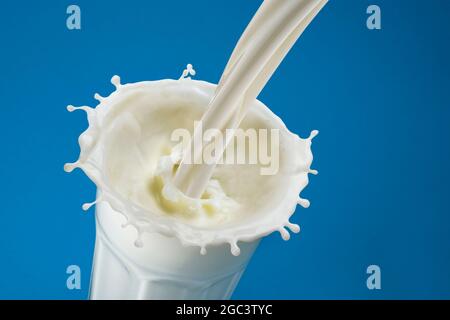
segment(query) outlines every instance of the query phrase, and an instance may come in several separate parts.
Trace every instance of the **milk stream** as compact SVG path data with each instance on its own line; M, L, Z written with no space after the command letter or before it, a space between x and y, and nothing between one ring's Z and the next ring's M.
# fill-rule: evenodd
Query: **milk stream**
M201 120L201 130L195 129L191 145L187 149L175 176L175 185L187 195L193 197L200 197L204 190L214 171L215 164L194 164L188 160L201 158L204 151L195 149L194 145L203 139L201 131L213 128L222 131L236 129L245 117L251 104L257 97L290 49L327 2L327 0L264 0L241 37L229 60L208 108ZM226 145L218 153L223 154Z
M250 111L242 124L251 127L273 126L279 128L281 133L280 147L283 151L281 161L280 173L272 177L261 177L253 167L223 166L217 168L207 187L208 198L190 198L174 186L173 175L183 156L183 150L169 141L171 130L189 122L184 118L200 119L216 89L216 85L191 79L195 72L192 65L188 65L178 80L145 81L134 83L122 84L119 76L113 76L111 82L116 89L105 98L97 94L93 97L99 102L96 107L68 105L67 111L83 110L87 113L88 127L79 137L80 154L77 161L65 164L64 169L67 173L79 167L96 184L98 197L92 202L83 204L82 209L86 210L101 202L105 202L127 219L122 228L133 227L138 231L135 244L138 248L146 244L141 240L143 232L155 232L178 238L183 246L198 246L201 254L206 254L208 246L229 243L232 255L240 255L239 242L256 240L275 231L279 232L283 240L289 240L290 232L299 233L299 225L289 222L298 204L306 209L310 205L309 201L300 197L300 193L308 183L308 174L317 174L316 170L310 168L312 162L311 141L319 133L315 129L307 138L303 139L289 131L281 120L259 101L254 100Z

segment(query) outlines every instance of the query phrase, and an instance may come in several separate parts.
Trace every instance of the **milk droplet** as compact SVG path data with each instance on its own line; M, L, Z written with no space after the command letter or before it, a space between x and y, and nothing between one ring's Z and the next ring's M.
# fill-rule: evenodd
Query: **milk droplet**
M82 110L86 112L87 113L89 113L94 110L94 109L88 106L82 106L76 107L72 105L68 105L67 108L68 111L71 112L78 110Z
M64 164L64 171L69 173L73 171L78 165L78 161L73 163L68 163Z
M308 208L310 205L310 201L306 199L300 198L300 196L297 200L297 203L303 207L304 208Z
M111 79L111 83L116 87L117 90L121 85L121 81L120 83L121 80L119 76L118 75L114 75Z
M279 233L280 233L282 238L284 241L288 241L290 239L290 235L288 231L283 227L282 226L279 230L278 228Z
M187 66L187 70L190 75L195 76L196 72L193 68L192 64L188 64Z
M299 233L300 231L300 226L298 224L294 224L289 222L285 225L294 233Z
M312 132L311 130L310 137L309 135L308 139L311 140L319 134L319 131L317 130L313 130Z
M82 209L85 211L89 210L89 208L94 204L92 203L85 203L82 205Z
M318 171L313 169L310 169L309 172L310 174L317 175L318 173Z
M82 209L85 211L89 210L93 205L95 205L101 201L101 196L100 196L94 201L89 203L85 203L82 205Z
M100 102L105 99L105 98L100 95L101 94L95 93L94 96L95 99Z
M230 242L231 252L234 256L236 256L240 255L240 249L237 244L236 242Z
M193 68L192 64L187 64L186 67L186 69L184 69L181 76L180 76L179 80L187 78L188 79L190 79L189 75L195 76L196 72Z
M206 255L207 253L207 251L205 247L201 247L200 251L201 255Z

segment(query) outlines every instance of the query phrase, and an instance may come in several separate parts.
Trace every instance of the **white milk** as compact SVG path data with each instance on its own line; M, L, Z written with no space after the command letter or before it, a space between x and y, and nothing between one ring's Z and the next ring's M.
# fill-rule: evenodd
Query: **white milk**
M96 108L79 107L88 113L89 128L79 137L80 157L75 163L65 165L66 172L80 167L97 185L98 197L94 203L82 205L85 210L97 202L97 234L91 293L92 299L201 299L228 299L261 237L277 230L286 241L290 236L289 231L299 232L299 226L288 221L299 203L306 208L310 203L298 195L308 183L308 173L318 173L310 168L312 160L311 141L318 131L313 131L309 138L303 139L287 130L283 122L258 100L253 102L245 119L241 124L241 128L256 128L279 129L279 173L271 176L262 176L259 170L262 165L220 165L216 167L203 199L188 198L172 185L172 178L181 157L180 150L170 138L173 131L181 127L193 130L194 120L200 119L214 93L215 85L183 77L178 80L147 81L122 85L117 75L111 80L117 89L106 99L95 94L100 103ZM69 105L69 111L79 109Z
M221 131L237 129L245 117L250 107L287 53L307 27L326 4L328 0L264 0L239 40L232 54L222 75L214 95L208 107L201 120L202 128L213 128ZM187 147L174 179L175 185L187 195L196 198L200 197L210 180L215 168L215 163L195 165L186 162L186 159L202 157L202 150L192 147L203 138L196 127L192 145ZM221 148L218 153L223 153L225 148Z
M240 245L240 256L232 256L227 245L210 246L206 255L200 255L198 249L194 247L184 247L176 237L168 237L159 233L144 233L142 237L143 247L135 247L136 230L132 228L123 228L122 224L126 221L123 215L112 209L106 201L97 205L96 224L97 233L90 292L90 299L229 299L235 288L247 264L258 244L259 240L254 241Z

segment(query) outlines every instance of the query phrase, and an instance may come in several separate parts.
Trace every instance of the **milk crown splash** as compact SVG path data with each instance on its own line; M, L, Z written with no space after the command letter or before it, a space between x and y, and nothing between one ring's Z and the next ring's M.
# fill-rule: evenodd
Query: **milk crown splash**
M302 139L288 131L280 119L273 115L270 110L256 100L254 108L263 114L274 118L277 125L284 130L284 140L289 146L295 159L287 159L294 164L285 167L289 169L285 174L286 183L289 187L283 200L272 213L258 216L251 221L235 226L219 229L207 229L195 228L170 216L158 215L134 202L115 190L110 182L104 166L106 154L105 142L109 134L115 130L115 121L129 116L127 109L139 104L143 105L141 112L146 110L144 101L162 100L167 98L169 93L175 95L180 91L180 96L185 97L187 92L192 95L200 93L212 96L215 86L208 83L190 79L189 75L196 75L192 65L188 65L179 80L146 81L137 83L121 84L119 76L112 77L111 81L116 90L107 97L103 97L98 94L94 96L100 103L94 108L87 106L75 107L71 105L67 106L68 111L82 110L86 112L89 126L79 137L80 152L79 159L73 163L67 163L64 167L65 171L69 172L76 168L82 169L86 174L97 186L98 196L94 202L82 204L83 210L87 210L92 206L102 201L107 203L115 210L124 215L127 221L122 227L133 226L137 231L136 246L144 246L141 237L144 232L158 232L168 236L176 236L185 246L199 246L201 254L206 254L206 246L229 243L233 255L240 255L238 241L252 241L278 230L284 240L288 240L290 236L288 229L297 234L301 227L289 221L298 204L306 208L309 207L309 201L301 198L299 194L308 183L308 174L317 174L317 170L311 170L312 154L310 149L311 141L318 131L313 131L308 138ZM141 130L138 124L134 124L132 119L133 130L137 131ZM190 200L188 196L184 199Z

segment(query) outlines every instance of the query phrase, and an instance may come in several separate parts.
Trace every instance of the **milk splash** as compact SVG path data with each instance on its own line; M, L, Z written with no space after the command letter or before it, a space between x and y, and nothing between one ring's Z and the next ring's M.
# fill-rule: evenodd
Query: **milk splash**
M134 202L113 188L104 168L105 154L104 142L114 126L114 121L118 118L128 116L124 106L140 101L153 89L155 95L161 95L161 99L165 98L170 90L191 90L188 92L207 92L211 97L216 87L208 83L190 79L196 72L189 63L178 80L145 81L136 83L122 84L118 75L113 76L111 82L116 88L108 97L102 97L97 93L93 96L100 102L95 108L84 106L77 107L70 105L66 108L70 112L81 110L86 112L89 126L79 137L80 154L76 162L65 164L64 169L68 173L79 167L97 186L97 200L83 204L81 209L86 210L100 202L106 202L116 211L120 212L127 220L123 227L133 226L137 230L136 247L143 247L142 236L144 232L155 232L178 238L183 246L199 246L201 254L206 254L207 246L228 243L234 256L240 255L238 241L252 241L276 231L280 233L283 240L289 240L291 232L297 233L301 230L297 224L293 224L289 220L298 205L308 209L310 202L298 196L308 183L308 174L317 174L317 170L309 169L313 159L310 147L312 139L319 133L314 129L308 138L303 139L287 130L281 119L272 114L268 108L256 101L254 107L270 117L284 130L284 139L289 145L288 150L295 149L294 159L288 159L293 165L286 165L289 170L285 173L286 184L290 186L283 199L270 214L259 216L252 221L221 229L193 227L172 216L159 215ZM215 200L229 208L238 205L224 193L219 184L212 179L209 186L210 199L195 199L187 197L173 186L168 174L181 158L181 151L175 147L169 156L160 156L157 172L162 180L162 196L168 200L177 201L181 199L187 203L187 208L194 208L193 212L206 203L214 204ZM142 130L137 123L135 131ZM131 102L124 105L124 101Z

